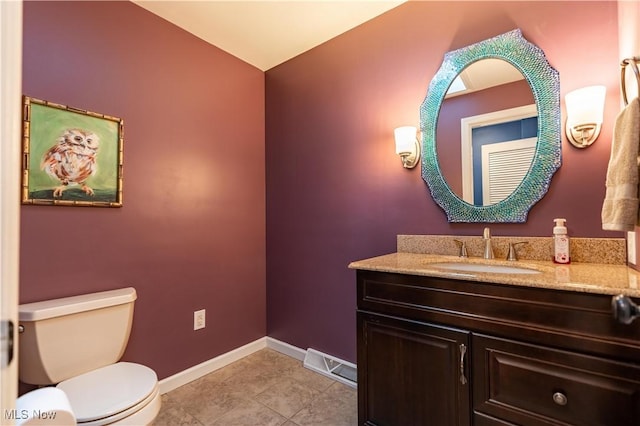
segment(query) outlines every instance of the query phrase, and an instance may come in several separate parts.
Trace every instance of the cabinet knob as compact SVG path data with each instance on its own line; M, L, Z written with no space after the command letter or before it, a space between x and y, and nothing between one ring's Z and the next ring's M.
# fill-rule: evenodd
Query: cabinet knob
M612 310L614 318L619 322L625 324L631 324L636 318L640 317L640 306L636 305L629 297L621 294L612 298Z
M566 396L561 392L555 392L552 397L554 402L559 405L563 406L567 404L568 400Z

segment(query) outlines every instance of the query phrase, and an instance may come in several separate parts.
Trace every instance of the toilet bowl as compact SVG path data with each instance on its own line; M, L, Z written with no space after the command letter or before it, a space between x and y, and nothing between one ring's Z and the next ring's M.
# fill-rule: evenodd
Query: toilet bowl
M45 387L27 393L18 398L16 402L16 408L14 412L6 412L2 415L5 420L10 417L15 421L15 426L67 426L75 424L76 420L67 397L63 391L53 387Z
M143 365L129 362L119 362L128 342L133 316L133 307L136 296L135 288L121 289L19 305L19 319L21 331L19 335L19 377L22 382L39 385L54 385L66 395L77 425L149 425L160 411L161 402L157 376L153 370Z
M156 373L148 367L138 364L126 362L119 362L72 378L59 383L56 387L66 394L74 413L78 425L102 425L121 424L138 425L149 424L156 416L160 408L160 395Z

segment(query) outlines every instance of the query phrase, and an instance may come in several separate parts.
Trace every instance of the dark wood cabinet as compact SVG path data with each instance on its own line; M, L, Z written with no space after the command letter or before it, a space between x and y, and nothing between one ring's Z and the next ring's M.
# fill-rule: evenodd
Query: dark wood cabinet
M636 425L640 424L640 365L627 363L534 345L482 335L474 335L472 340L473 354L473 406L476 413L507 420L515 424L538 425Z
M359 413L360 423L368 425L440 425L461 426L470 424L469 403L470 399L467 360L470 333L450 328L359 312L358 319L360 333L358 366L359 378Z
M586 293L359 270L357 274L358 296L358 412L360 425L393 426L423 425L446 426L473 424L483 426L515 425L640 426L640 320L626 326L617 322L611 316L611 296Z

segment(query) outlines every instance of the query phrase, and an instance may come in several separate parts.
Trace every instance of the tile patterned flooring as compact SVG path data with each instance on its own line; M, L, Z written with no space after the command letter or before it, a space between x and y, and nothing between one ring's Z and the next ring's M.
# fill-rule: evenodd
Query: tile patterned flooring
M305 368L301 361L270 349L263 349L229 365L163 395L161 411L152 426L278 426L348 426L357 425L357 393L355 389Z

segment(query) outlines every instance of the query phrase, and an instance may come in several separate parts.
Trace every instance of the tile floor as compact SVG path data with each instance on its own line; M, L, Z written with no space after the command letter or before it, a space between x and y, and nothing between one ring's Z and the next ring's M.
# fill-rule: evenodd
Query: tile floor
M163 395L161 410L153 426L177 426L181 425L212 426L218 425L227 426L348 426L357 425L357 391L352 388L303 367L302 362L270 349L263 349L225 367Z

